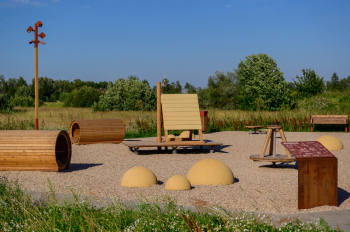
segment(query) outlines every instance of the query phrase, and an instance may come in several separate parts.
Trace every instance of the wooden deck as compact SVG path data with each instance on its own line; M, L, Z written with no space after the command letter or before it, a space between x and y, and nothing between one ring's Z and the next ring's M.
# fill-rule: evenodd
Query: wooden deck
M172 153L175 154L177 153L177 147L199 146L201 150L203 147L204 146L208 146L210 150L210 154L215 152L214 148L216 147L214 146L219 146L223 145L223 143L213 142L215 141L206 142L203 144L199 140L197 144L196 141L175 141L164 143L166 142L159 143L156 141L123 141L123 145L124 144L129 147L130 151L134 151L134 154L138 155L138 151L140 147L157 147L158 151L159 150L163 147L168 150L168 147L172 147Z

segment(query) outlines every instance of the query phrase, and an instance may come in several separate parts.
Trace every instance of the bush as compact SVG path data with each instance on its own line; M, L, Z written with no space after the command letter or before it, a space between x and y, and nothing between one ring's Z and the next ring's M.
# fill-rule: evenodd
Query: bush
M0 111L3 112L10 111L14 108L13 107L10 102L10 99L7 94L0 93Z
M11 104L14 106L31 107L35 105L35 99L29 96L19 96L16 94L15 93L15 97L11 97ZM40 103L39 104L40 106Z
M148 83L144 81L141 81L136 77L131 76L127 79L119 79L113 83L111 81L108 85L107 90L100 98L99 102L94 103L92 109L95 111L106 111L117 110L121 111L140 110L147 110L145 111L156 109L156 96L155 92L151 89Z
M64 100L64 107L91 107L94 103L98 101L101 94L101 92L90 87L84 86L77 90L78 89L76 89L69 93Z

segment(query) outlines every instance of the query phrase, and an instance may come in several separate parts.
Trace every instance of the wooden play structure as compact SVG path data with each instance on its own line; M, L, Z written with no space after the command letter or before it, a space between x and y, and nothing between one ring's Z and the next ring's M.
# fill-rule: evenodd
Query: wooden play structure
M311 125L311 132L313 132L313 128L315 124L341 124L345 125L345 133L347 133L348 129L348 115L311 115L310 123Z
M103 143L120 143L124 140L125 134L125 125L122 120L118 119L95 119L93 120L76 120L71 123L69 133L70 138L72 143L78 145L86 144Z
M166 150L169 146L173 148L173 153L176 153L176 148L180 146L200 146L201 149L204 146L209 146L211 154L214 152L214 147L222 145L222 143L212 142L205 142L203 139L202 126L199 109L197 94L161 94L161 84L159 81L157 84L157 141L124 141L123 143L132 151L137 155L139 147L156 147L160 150L164 146ZM168 134L169 130L187 130L189 132L187 137L176 137ZM199 140L193 140L192 136L193 130L198 130ZM164 137L162 137L162 128L164 128Z
M0 171L59 171L70 168L71 154L71 143L67 131L54 130L50 131L40 130L2 130L0 133Z
M262 151L260 155L251 155L250 158L251 159L255 161L270 162L272 162L274 168L276 162L289 162L296 161L296 159L295 158L291 156L290 152L286 149L286 151L287 155L277 155L276 152L276 131L278 131L279 132L282 139L282 142L287 142L285 136L284 137L283 126L281 125L268 125L267 128L268 130L264 145ZM269 142L270 142L269 153L268 155L265 155Z

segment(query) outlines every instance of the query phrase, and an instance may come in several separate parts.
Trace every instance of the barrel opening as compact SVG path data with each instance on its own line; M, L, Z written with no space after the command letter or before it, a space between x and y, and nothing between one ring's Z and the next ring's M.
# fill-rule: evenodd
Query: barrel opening
M80 139L80 128L78 123L73 123L72 127L71 128L71 139L73 143L77 143Z
M60 169L64 169L70 163L71 151L71 145L68 136L66 136L63 134L59 134L56 141L55 151L56 155L56 161L60 168Z

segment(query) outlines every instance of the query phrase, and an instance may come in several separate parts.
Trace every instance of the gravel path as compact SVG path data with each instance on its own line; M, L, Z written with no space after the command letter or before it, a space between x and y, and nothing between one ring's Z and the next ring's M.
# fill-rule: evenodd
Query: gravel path
M119 199L138 200L140 196L148 198L159 197L166 195L175 196L179 204L190 205L204 205L217 204L229 209L237 209L250 210L268 213L292 213L326 211L344 209L350 209L350 144L349 135L343 132L336 133L284 132L288 141L308 141L315 140L321 136L327 134L333 135L341 139L344 145L344 150L332 152L338 159L338 196L339 207L324 206L306 210L297 210L297 167L294 162L287 165L280 165L276 168L271 168L271 163L255 162L250 160L249 156L253 154L260 154L266 134L250 134L246 132L240 131L236 132L222 132L205 134L204 139L224 143L223 147L215 147L216 153L209 153L209 150L201 151L197 147L191 148L182 148L176 155L170 152L147 149L139 155L135 155L123 144L100 144L73 146L71 169L59 172L0 171L0 176L5 175L11 180L17 180L27 191L49 192L49 179L58 193L69 193L73 190L81 194L97 197L110 197ZM230 167L235 177L236 183L231 185L207 186L193 186L193 189L184 191L169 191L164 188L166 181L174 175L181 175L186 176L192 165L205 158L214 158L222 161ZM120 183L123 175L127 170L136 166L145 166L154 172L160 184L147 188L131 188L121 187ZM279 143L282 139L277 136L277 153L286 154L283 146ZM145 138L140 140L152 141L157 138Z

